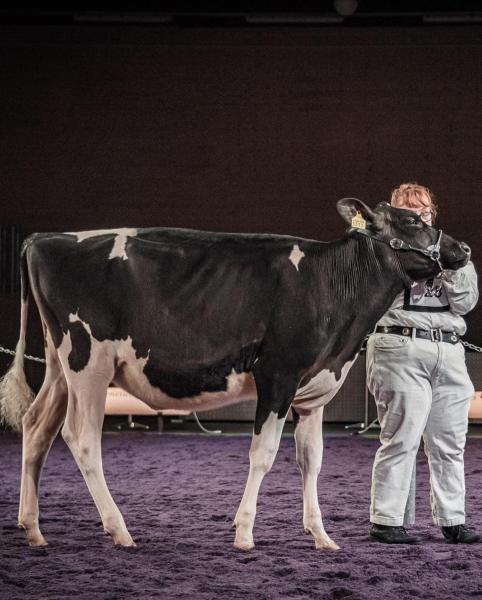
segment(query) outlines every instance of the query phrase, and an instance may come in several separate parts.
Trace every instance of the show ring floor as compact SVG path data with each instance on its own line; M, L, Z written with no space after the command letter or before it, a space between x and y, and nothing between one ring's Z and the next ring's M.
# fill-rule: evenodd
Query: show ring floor
M261 487L254 533L257 548L248 552L234 551L231 524L243 492L247 475L250 438L245 434L214 437L196 433L172 433L158 434L129 431L103 434L104 469L110 489L138 546L134 549L116 548L104 533L96 509L68 448L60 438L56 440L47 461L41 484L41 528L50 545L45 548L28 548L22 531L16 529L21 459L21 437L0 433L0 598L5 600L78 598L87 600L135 598L256 599L414 599L482 598L482 545L464 546L448 545L430 519L428 469L423 451L418 457L417 525L410 530L420 536L422 543L416 546L389 546L369 541L367 536L371 465L378 442L372 438L332 433L326 436L322 471L319 480L320 502L327 532L342 548L337 552L316 551L311 536L303 534L301 481L292 436L283 436L276 462ZM482 438L470 437L466 449L467 523L482 531Z

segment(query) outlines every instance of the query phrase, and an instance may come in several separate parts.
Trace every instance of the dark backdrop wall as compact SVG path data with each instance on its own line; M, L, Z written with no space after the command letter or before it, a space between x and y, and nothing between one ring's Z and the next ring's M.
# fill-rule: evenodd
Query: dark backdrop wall
M339 237L345 228L334 207L338 197L355 195L372 205L388 198L392 188L405 181L416 181L432 188L440 200L440 226L471 245L477 269L482 269L481 217L482 149L482 26L346 28L197 29L123 26L5 26L0 29L1 223L17 223L25 235L36 230L67 231L125 226L177 226L216 230L284 233L328 240ZM18 298L1 297L0 345L13 346L18 334ZM469 317L469 339L482 344L482 311L478 307ZM30 350L42 352L38 324L34 322Z

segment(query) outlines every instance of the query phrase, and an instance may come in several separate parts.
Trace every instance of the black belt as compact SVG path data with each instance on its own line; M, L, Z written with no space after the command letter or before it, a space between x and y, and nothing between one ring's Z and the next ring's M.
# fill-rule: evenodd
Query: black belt
M460 338L458 334L454 332L448 332L437 329L424 330L409 327L393 326L377 326L376 333L384 333L402 335L402 336L411 337L415 334L415 337L432 341L437 342L441 341L455 344L459 342Z

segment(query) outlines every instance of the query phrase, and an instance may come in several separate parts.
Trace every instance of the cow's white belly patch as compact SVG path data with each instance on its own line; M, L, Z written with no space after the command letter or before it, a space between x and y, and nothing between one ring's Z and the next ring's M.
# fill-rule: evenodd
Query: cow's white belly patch
M79 232L67 232L67 235L72 235L76 236L79 243L89 238L109 234L115 234L114 243L111 251L109 257L111 259L118 257L127 260L128 258L126 251L127 238L136 236L138 230L133 228L119 228L121 229L99 230L95 230Z
M144 359L144 364L140 363L138 358L130 361L126 361L118 368L114 379L115 383L146 403L151 407L158 410L171 409L179 409L197 411L210 410L245 400L256 398L256 390L253 376L249 373L239 373L231 372L226 378L226 390L211 392L202 392L198 395L182 398L173 398L158 388L152 386L143 372L143 367L147 359Z
M84 379L104 376L156 410L173 409L179 409L200 411L213 409L244 400L256 398L256 391L254 379L251 373L237 373L233 370L226 378L226 390L211 392L203 392L195 396L183 398L175 398L170 396L151 384L143 371L149 357L136 358L136 352L130 337L125 340L109 340L99 341L92 334L89 324L85 322L76 314L72 314L68 316L70 322L81 322L89 336L91 341L91 349L90 356L85 368L78 372L72 371L69 367L69 355L72 349L70 331L65 335L58 349L60 359L68 380L80 382Z
M295 244L290 254L289 259L295 267L297 271L298 270L299 270L298 266L301 259L305 256L304 252L300 250L298 244Z
M307 410L318 408L327 404L335 395L342 385L355 359L344 364L341 371L341 377L337 380L334 373L330 370L324 369L312 378L308 383L297 390L293 404Z

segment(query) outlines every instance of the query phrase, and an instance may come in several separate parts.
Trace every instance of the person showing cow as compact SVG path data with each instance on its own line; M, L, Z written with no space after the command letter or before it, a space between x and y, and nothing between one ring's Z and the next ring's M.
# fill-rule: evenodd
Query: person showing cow
M253 548L253 531L259 487L275 458L288 409L294 407L296 454L303 481L303 528L313 535L316 549L335 549L339 546L325 533L317 493L317 478L322 463L322 410L340 388L365 339L400 291L418 280L434 276L442 268L457 269L466 266L471 249L447 235L419 222L412 212L381 203L373 210L358 199L341 199L337 204L338 211L351 227L345 237L330 243L283 235L218 233L169 228L157 228L34 234L24 242L21 263L22 290L19 340L14 363L0 384L0 417L23 432L23 460L18 524L33 547L47 543L39 527L38 493L41 471L52 442L59 431L69 447L97 507L105 530L117 545L132 546L134 542L108 488L102 468L101 437L107 387L112 381L157 410L178 408L202 411L251 398L257 399L253 436L249 455L250 467L244 494L234 520L236 549ZM44 329L47 365L44 383L33 403L23 368L29 296L35 299Z
M467 372L464 349L459 337L467 331L463 316L476 305L478 298L477 276L473 264L470 260L466 265L458 270L445 269L435 276L415 283L398 294L389 309L378 323L367 344L367 380L369 388L375 399L380 427L380 446L375 456L372 477L369 538L386 543L417 543L418 539L408 533L405 527L415 522L415 462L422 435L430 471L432 521L442 529L443 536L451 543L472 543L480 541L480 536L465 525L464 449L468 424L468 411L474 388ZM437 210L433 194L425 187L412 182L401 185L392 192L390 205L410 211L413 229L421 229L432 226Z

